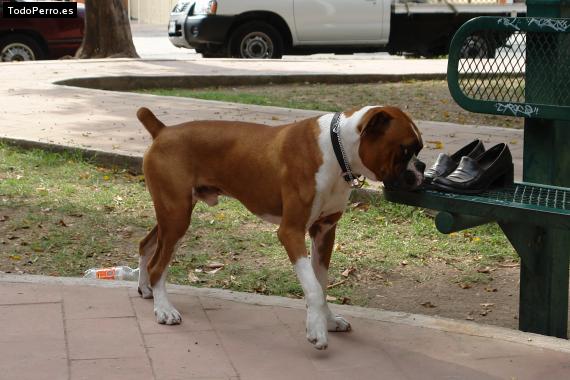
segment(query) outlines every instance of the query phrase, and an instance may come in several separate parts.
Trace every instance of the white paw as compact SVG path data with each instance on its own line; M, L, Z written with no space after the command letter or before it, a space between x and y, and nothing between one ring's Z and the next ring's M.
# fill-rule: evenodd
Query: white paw
M328 331L335 332L347 332L351 330L351 326L349 322L341 316L340 315L336 315L331 313L328 318L327 323Z
M147 284L143 284L139 283L138 288L138 292L144 300L145 299L149 299L153 298L153 292L151 287Z
M307 316L306 335L308 341L313 344L315 348L319 350L323 350L328 347L327 332L327 325L326 314L320 310L316 311L311 311L311 308L309 308Z
M164 307L155 307L154 312L158 323L161 324L171 325L180 324L182 319L180 314L173 306L169 305Z

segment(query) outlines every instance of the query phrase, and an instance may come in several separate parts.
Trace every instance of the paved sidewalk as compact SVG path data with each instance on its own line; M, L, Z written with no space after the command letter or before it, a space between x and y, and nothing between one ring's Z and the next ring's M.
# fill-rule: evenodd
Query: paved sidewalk
M245 120L277 125L317 115L323 112L296 110L273 107L265 107L208 101L98 90L57 85L53 82L74 78L141 76L193 76L200 78L224 75L297 75L301 74L320 75L378 75L445 74L446 60L333 60L317 62L313 60L279 61L221 59L217 60L195 59L186 61L127 60L61 61L1 64L2 80L0 84L0 137L76 147L137 157L141 157L150 142L149 135L135 118L136 110L143 105L151 108L168 125L196 119L216 119ZM462 126L446 123L417 121L426 141L443 142L445 151L453 151L476 138L481 138L489 145L500 142L510 142L515 164L515 174L519 179L521 174L523 137L521 130L488 127ZM435 144L427 144L420 158L431 163L442 150L434 149Z
M337 305L336 310L350 319L354 330L349 333L331 333L328 351L316 351L304 338L304 301L216 290L177 286L170 287L171 299L183 315L183 323L176 327L155 324L151 300L144 300L137 295L135 283L0 274L0 378L22 380L97 379L138 380L211 379L271 380L286 379L352 379L421 380L570 379L570 343L564 340L460 321Z

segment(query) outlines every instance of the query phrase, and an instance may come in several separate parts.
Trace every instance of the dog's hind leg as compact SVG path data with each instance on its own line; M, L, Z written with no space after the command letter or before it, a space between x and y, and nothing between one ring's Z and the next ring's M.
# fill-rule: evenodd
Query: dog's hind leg
M146 299L153 297L152 289L150 285L150 281L148 271L148 262L156 250L158 233L158 225L155 225L153 229L148 234L140 243L139 248L139 274L138 291L141 296Z
M172 208L157 208L157 217L158 223L156 249L148 263L148 273L154 299L154 310L158 323L171 325L181 323L181 317L179 313L169 301L167 297L166 286L166 279L169 265L180 240L184 235L190 223L191 213L195 203L191 202Z

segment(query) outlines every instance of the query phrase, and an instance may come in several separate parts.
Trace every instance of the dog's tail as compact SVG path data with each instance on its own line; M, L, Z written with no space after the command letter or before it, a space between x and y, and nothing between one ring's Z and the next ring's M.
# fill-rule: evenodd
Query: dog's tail
M161 121L157 119L155 115L146 107L141 107L137 112L137 117L144 127L148 130L154 140L156 138L160 132L165 126Z

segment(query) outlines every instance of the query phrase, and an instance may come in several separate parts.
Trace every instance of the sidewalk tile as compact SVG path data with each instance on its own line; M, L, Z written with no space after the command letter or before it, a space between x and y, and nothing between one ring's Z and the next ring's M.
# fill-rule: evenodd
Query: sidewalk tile
M20 304L29 303L44 303L61 302L62 298L62 288L57 285L44 285L15 283L3 283L0 287L0 305Z
M126 358L131 357L136 357L145 358L146 356L143 343L139 331L136 318L101 318L99 319L74 319L66 321L70 354L72 359Z
M68 364L65 347L65 342L63 338L51 340L27 338L26 339L9 342L0 341L0 378L4 380L56 380L68 378Z
M188 331L203 331L212 330L212 327L203 309L198 297L172 294L168 296L172 303L182 315L182 323L179 325L170 326L157 323L155 318L152 299L143 299L139 297L131 298L141 329L143 334L162 333L178 333Z
M236 302L217 299L206 297L200 297L204 309L212 325L215 329L220 330L251 329L266 326L272 326L277 325L284 326L282 322L276 317L271 306L267 306L253 305Z
M152 334L143 336L147 347L157 379L170 380L204 378L228 378L232 376L237 376L215 332L207 331L200 332L185 332L177 334Z
M317 371L309 359L284 325L274 325L245 330L241 329L220 331L219 336L226 351L242 379L260 379L283 380L294 379L298 380L305 379L316 379ZM254 305L251 312L255 312Z
M0 307L0 378L9 380L12 373L14 380L32 379L36 380L43 379L50 380L67 378L67 357L65 343L65 338L61 308L61 304L39 304L35 305L16 305Z
M21 340L56 340L65 338L63 324L62 309L61 304L55 303L51 304L32 304L22 305L0 306L0 342L11 342Z
M140 358L103 359L83 360L73 360L71 363L71 380L99 380L106 379L129 380L149 380L153 379L152 369L147 358Z
M134 317L135 315L128 296L128 292L126 288L105 288L89 286L66 286L63 292L66 319L70 320L74 319L97 318L120 317Z

